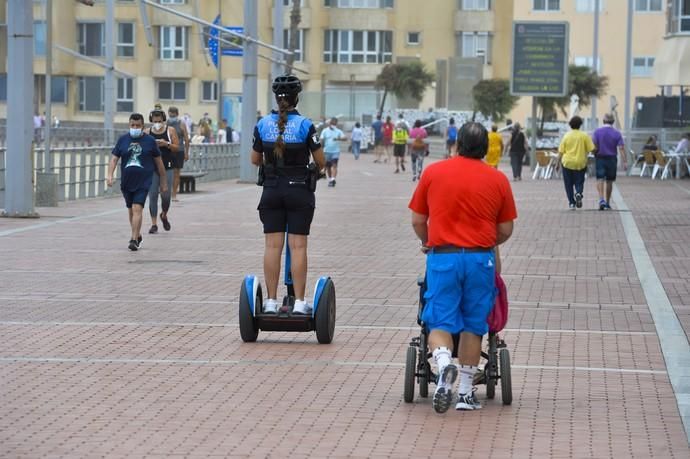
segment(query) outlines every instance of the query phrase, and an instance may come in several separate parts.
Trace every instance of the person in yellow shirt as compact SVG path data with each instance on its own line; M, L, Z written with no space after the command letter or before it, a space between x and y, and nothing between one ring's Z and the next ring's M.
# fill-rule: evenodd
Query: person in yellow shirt
M394 156L395 157L396 167L395 173L399 173L399 169L400 167L404 173L405 169L404 159L407 147L407 143L409 136L408 131L403 122L399 121L396 126L393 132Z
M563 177L570 210L574 210L582 207L583 193L588 154L595 149L595 145L587 133L580 131L583 121L579 116L574 116L569 123L572 130L565 134L559 146L558 150L562 165L562 173Z
M491 131L488 135L488 149L487 154L485 158L486 163L492 167L497 168L500 161L503 149L503 142L502 137L497 131L498 127L494 124L491 128Z

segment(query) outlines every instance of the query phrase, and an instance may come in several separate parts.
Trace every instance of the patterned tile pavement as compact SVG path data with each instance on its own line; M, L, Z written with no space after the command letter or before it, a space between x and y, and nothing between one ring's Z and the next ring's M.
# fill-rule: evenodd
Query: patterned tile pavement
M337 188L320 187L309 252L310 278L329 273L336 284L338 313L334 343L320 346L312 333L260 332L258 343L243 343L239 337L237 307L240 283L245 273L261 273L262 237L256 210L258 187L230 182L203 184L195 195L182 195L170 212L173 231L144 237L144 249L130 254L125 210L119 198L87 200L40 210L41 220L0 220L0 454L4 457L454 457L690 457L690 450L657 335L618 212L595 212L595 183L587 181L584 211L568 212L559 180L513 183L520 215L513 238L502 249L512 313L504 336L511 351L514 401L510 407L487 399L481 412L434 414L429 399L402 400L405 353L410 338L416 334L416 279L425 265L410 226L406 205L414 186L410 174L394 175L390 166L374 164L366 154L358 161L344 156ZM688 182L622 178L618 185L637 223L666 292L687 334L690 328Z

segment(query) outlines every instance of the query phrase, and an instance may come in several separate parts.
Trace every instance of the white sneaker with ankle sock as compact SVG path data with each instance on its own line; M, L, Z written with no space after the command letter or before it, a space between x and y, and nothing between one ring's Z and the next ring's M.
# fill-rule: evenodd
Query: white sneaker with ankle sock
M453 386L457 377L457 368L452 362L451 351L445 347L441 347L433 350L433 356L438 367L438 377L437 386L432 401L432 406L437 413L444 413L449 409L453 396Z
M275 314L278 310L278 303L276 299L267 299L263 304L263 313Z
M292 313L295 314L307 314L311 312L311 307L303 300L295 300L295 301Z

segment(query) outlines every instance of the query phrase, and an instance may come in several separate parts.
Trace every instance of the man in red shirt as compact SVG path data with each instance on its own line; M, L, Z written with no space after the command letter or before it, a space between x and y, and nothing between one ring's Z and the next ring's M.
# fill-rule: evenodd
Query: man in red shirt
M447 411L453 399L453 387L459 368L452 363L453 334L460 333L459 360L460 384L456 410L478 410L482 407L474 394L472 383L481 355L481 337L488 332L487 319L495 300L495 247L509 239L513 230L513 221L517 216L512 190L505 175L481 161L488 149L488 132L480 123L466 123L458 132L457 148L458 156L430 165L425 171L409 204L412 214L412 225L422 244L422 249L427 255L425 306L421 317L429 332L429 345L438 368L439 379L433 399L434 410L440 413Z

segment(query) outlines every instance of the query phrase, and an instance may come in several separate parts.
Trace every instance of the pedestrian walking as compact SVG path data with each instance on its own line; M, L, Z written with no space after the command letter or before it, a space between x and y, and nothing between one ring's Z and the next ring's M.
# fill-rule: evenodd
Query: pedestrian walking
M382 159L384 154L383 139L383 123L381 119L382 118L380 114L377 114L376 119L371 126L373 132L374 138L374 150L375 156L374 163L380 163ZM387 163L387 158L385 160Z
M352 152L356 160L358 160L360 155L361 146L363 138L363 131L359 122L356 122L354 127L351 133L351 146Z
M413 182L419 179L422 173L424 158L428 153L427 132L422 126L421 120L416 120L413 127L410 132L410 138L412 142L410 146L411 160L413 176Z
M171 186L171 196L173 202L177 202L177 194L180 182L181 171L184 167L184 163L189 160L190 145L191 143L190 135L186 125L179 117L179 109L173 105L168 108L168 114L167 125L175 130L179 143L177 152L175 152L175 160L173 164L173 183Z
M307 271L307 241L315 207L315 189L318 172L325 166L324 154L313 122L297 112L298 96L302 89L301 81L295 76L290 74L276 77L271 85L279 109L262 118L255 127L251 159L253 164L260 167L260 183L263 189L258 208L265 236L264 273L267 290L267 298L263 303L263 313L278 313L277 289L281 267L281 260L286 230L291 263L290 267L295 294L293 314L309 314L313 306L306 303L305 298ZM316 163L319 170L309 169L310 155Z
M108 187L112 187L114 170L121 159L121 190L128 210L131 233L128 248L132 251L137 251L142 245L141 229L143 209L148 194L153 182L153 176L157 173L161 178L158 184L161 193L166 193L168 189L168 184L160 152L155 139L151 136L143 132L144 122L143 116L138 113L132 113L129 118L129 132L120 137L112 151L112 155L106 180Z
M526 137L521 128L520 123L514 123L510 139L510 152L511 164L513 175L513 180L517 181L521 180L522 169L525 155L529 148L528 146Z
M399 173L401 168L404 173L405 169L404 159L407 148L407 142L409 137L408 130L402 122L398 122L395 127L393 134L394 153L396 169L395 168L395 173Z
M503 139L501 135L497 132L498 128L494 123L491 128L491 132L489 132L488 137L489 144L488 145L488 151L485 160L491 167L497 168L500 161L503 149Z
M445 158L450 158L448 157L454 156L456 147L458 128L453 117L449 118L449 124L446 130L446 153Z
M594 131L592 138L596 153L595 155L597 186L599 197L599 210L609 210L613 184L616 179L618 162L617 158L620 154L623 169L627 171L627 159L623 137L619 131L613 126L615 119L612 114L606 113L603 118L604 125Z
M572 130L565 134L560 143L558 151L561 158L563 179L570 210L575 210L582 207L583 195L588 154L596 148L588 134L579 130L584 121L579 116L575 116L568 122Z
M432 403L434 410L439 413L447 411L452 403L456 378L460 375L457 401L455 406L457 410L476 410L482 407L475 394L473 378L478 369L481 352L481 339L488 331L487 319L494 305L496 293L495 280L496 261L494 248L508 240L513 233L513 221L518 217L510 185L504 174L481 161L487 153L488 133L480 123L466 123L458 132L457 155L448 160L431 164L422 176L409 204L412 214L412 225L426 255L426 302L421 319L429 331L428 343L438 370L438 380ZM459 369L452 361L454 342L453 337L460 334L458 351Z
M392 157L393 141L393 132L395 127L391 120L391 116L387 116L384 124L382 129L383 133L383 146L385 157L385 161L386 163L390 161Z
M176 132L174 128L166 124L166 115L161 106L157 103L149 115L149 121L153 124L144 131L154 138L161 154L161 159L163 163L165 171L165 179L167 184L174 184L174 167L179 146L179 142ZM159 215L165 231L171 231L171 224L168 218L168 213L171 206L171 190L167 189L166 192L159 193L159 179L161 182L164 178L157 174L154 174L152 183L149 193L149 211L151 219L151 226L149 230L149 234L156 234L158 231L157 221L158 217L158 199L160 194L162 211Z
M336 179L338 172L338 165L340 153L340 141L346 138L344 134L337 126L337 119L334 117L330 119L329 126L322 131L320 136L320 140L323 145L323 150L325 154L325 165L328 182L329 187L336 187Z

